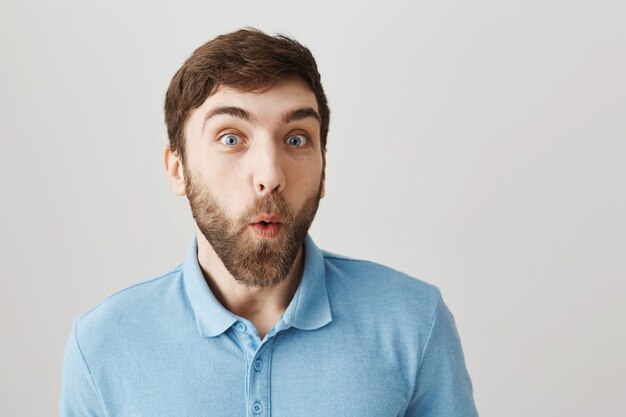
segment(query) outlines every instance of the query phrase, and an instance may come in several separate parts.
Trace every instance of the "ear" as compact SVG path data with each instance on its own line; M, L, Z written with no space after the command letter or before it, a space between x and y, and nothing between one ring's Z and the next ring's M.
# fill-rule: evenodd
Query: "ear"
M322 183L321 188L322 186L320 197L321 200L325 195L325 186L326 178L325 174L326 166L326 148L324 148L323 153L323 164L322 177L323 175Z
M171 149L169 143L165 148L164 159L166 171L171 182L172 189L177 195L181 196L186 195L186 181L184 177L183 165L178 155Z

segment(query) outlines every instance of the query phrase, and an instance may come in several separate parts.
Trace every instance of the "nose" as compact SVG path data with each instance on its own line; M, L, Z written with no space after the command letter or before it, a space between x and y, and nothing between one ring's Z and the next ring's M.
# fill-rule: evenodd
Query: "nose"
M279 148L270 140L256 143L252 150L252 179L254 188L258 197L263 197L268 194L283 192L286 185L286 177L284 171L283 163Z

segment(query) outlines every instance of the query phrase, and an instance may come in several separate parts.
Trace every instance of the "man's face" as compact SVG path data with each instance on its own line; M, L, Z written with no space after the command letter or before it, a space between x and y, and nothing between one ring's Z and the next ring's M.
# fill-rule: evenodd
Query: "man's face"
M302 79L293 79L279 82L263 93L248 93L222 87L193 112L185 128L186 146L186 162L184 169L187 196L197 225L233 277L249 287L266 287L275 285L284 280L291 268L317 210L324 187L324 164L321 147L317 104L314 94Z

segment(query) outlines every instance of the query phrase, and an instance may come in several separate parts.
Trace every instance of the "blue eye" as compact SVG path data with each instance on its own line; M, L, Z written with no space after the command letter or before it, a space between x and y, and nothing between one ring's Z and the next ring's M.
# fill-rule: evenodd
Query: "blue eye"
M225 145L230 146L236 145L241 142L241 138L238 136L234 134L225 134L219 138L219 141Z
M293 135L289 137L288 138L286 142L290 145L295 147L299 147L304 146L308 142L307 138L303 135Z

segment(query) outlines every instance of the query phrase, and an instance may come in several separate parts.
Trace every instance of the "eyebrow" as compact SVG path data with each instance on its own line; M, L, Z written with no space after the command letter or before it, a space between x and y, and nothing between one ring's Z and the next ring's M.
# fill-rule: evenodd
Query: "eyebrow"
M256 121L255 117L249 112L242 108L234 106L220 106L211 110L205 115L202 130L204 130L207 122L212 118L221 115L227 115L244 120L251 123L255 123ZM283 121L285 124L304 119L311 118L320 123L321 119L317 111L310 107L306 107L286 112L283 116Z
M283 119L283 123L288 123L308 118L313 118L319 123L321 119L318 113L314 109L310 107L306 107L288 112L284 114Z
M204 118L203 126L202 130L204 130L207 122L212 118L219 115L228 115L237 118L242 119L251 123L255 123L255 118L251 113L246 110L239 107L233 106L222 106L213 109L206 114Z

